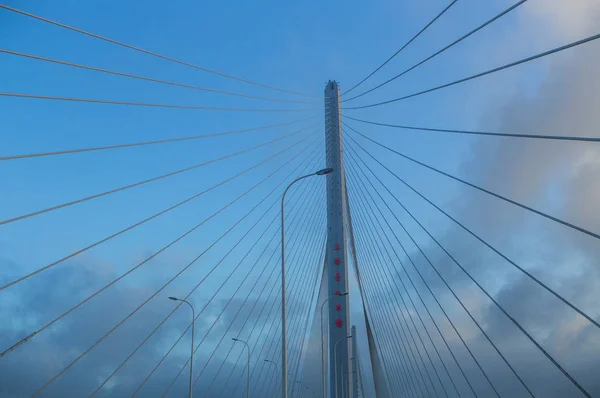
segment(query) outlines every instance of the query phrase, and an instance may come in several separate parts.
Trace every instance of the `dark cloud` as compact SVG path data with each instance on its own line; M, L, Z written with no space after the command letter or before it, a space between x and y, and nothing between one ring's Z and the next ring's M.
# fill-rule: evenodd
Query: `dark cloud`
M597 144L483 137L472 144L472 156L466 158L460 170L460 177L510 198L595 232L600 232L600 184L600 148ZM510 258L595 319L600 319L598 292L600 288L600 245L597 240L467 187L459 187L459 198L443 208ZM441 243L526 330L593 396L600 396L600 383L594 371L600 366L600 331L525 275L432 208L431 219L437 223L434 231ZM600 60L597 44L591 44L547 60L538 86L521 89L504 104L492 108L480 122L482 130L515 133L600 137L600 81L597 77ZM468 309L536 396L551 397L580 396L579 392L569 381L466 276L432 241L416 238L422 248ZM467 316L420 253L398 230L413 260L502 396L519 397L528 395L510 370ZM491 390L408 261L405 265L477 392L483 396L491 396ZM539 4L534 7L536 16L551 15L551 20L566 20L577 14L578 22L548 24L557 29L576 29L578 33L567 35L572 40L585 36L585 28L600 12L594 1L583 1L573 7L585 12L565 11L565 15L555 12L565 6L562 2L549 1L550 5ZM468 390L420 303L419 309L444 359L465 395ZM428 340L423 338L441 376L444 371ZM388 361L403 370L399 357L388 356ZM391 293L389 287L375 297L380 301ZM398 312L415 313L410 304L407 310L398 303ZM394 325L399 339L400 326ZM416 328L426 337L421 325ZM416 303L417 296L409 289Z
M153 283L133 283L118 283L102 294L0 360L0 397L28 397L84 351L132 310L155 291ZM254 292L245 303L243 298L235 297L228 304L229 296L218 297L203 311L197 323L196 344L206 335L205 340L196 357L195 376L206 366L196 391L206 391L214 381L210 396L232 396L245 364L245 352L234 346L230 338L240 334L240 338L248 339L252 346L258 341L258 348L253 355L253 365L264 367L262 359L258 363L256 357L263 345L270 346L272 356L279 347L266 333L270 330L275 331L279 324L278 300L266 296L271 291L278 292L276 281L261 279ZM42 277L34 277L3 292L0 315L0 348L4 350L89 295L117 276L112 267L90 258L83 258L63 264ZM41 396L72 397L87 396L100 385L173 307L165 294L159 296L127 322L47 388ZM124 397L131 395L189 324L189 314L185 308L178 311L105 386L98 396ZM161 396L189 356L189 333L184 338L141 391L141 397ZM288 321L292 326L305 321L306 304L302 299L291 300ZM172 396L185 395L188 370L184 371L171 391ZM13 262L2 260L2 267L8 280L17 276L22 268ZM210 292L194 297L199 311L214 292L214 288ZM234 285L243 284L248 290L258 275L259 270L249 279L236 281ZM294 332L289 340L295 346L301 335ZM297 358L298 350L291 348L290 357ZM258 292L265 286L265 295L259 299ZM222 370L216 373L230 351ZM227 334L221 344L217 345L228 328ZM205 362L214 351L214 356L210 362ZM165 267L157 262L156 267ZM226 382L233 370L233 376Z

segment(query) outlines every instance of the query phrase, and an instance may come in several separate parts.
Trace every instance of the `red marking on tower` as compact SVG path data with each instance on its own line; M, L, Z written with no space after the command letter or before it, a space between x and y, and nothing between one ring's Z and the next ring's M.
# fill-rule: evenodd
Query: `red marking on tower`
M334 260L335 265L340 265L341 263L341 259L338 257L337 256Z
M341 308L341 304L337 304L339 305L336 305L335 309L337 310L335 311L340 311L342 307Z
M336 290L336 293L335 294L339 296L341 296L342 292L340 290Z
M339 243L336 243L334 249L335 251L339 251L340 249Z
M341 280L341 276L339 272L337 272L335 277L336 281L340 282L339 281Z
M343 325L343 320L341 319L337 319L335 323L335 325L339 328L341 328Z

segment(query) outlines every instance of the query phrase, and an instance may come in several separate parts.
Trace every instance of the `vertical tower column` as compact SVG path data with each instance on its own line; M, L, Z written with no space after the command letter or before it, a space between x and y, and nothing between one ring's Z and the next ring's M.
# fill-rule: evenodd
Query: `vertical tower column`
M346 203L342 135L341 122L340 91L337 82L329 81L325 89L325 103L326 161L327 167L335 170L327 176L327 204L328 236L327 240L328 284L329 295L334 296L348 291L348 272L346 250L346 235L344 219L346 212ZM348 358L350 339L349 317L348 296L342 296L329 299L329 330L330 398L344 397L342 391L348 396L349 389L347 385L343 387L344 380L349 380L345 376L350 370Z

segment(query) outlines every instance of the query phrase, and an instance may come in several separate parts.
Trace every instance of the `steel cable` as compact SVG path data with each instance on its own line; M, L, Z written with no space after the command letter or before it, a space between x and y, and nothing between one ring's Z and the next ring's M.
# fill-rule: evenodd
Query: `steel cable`
M484 23L443 48L435 53L393 77L378 85L360 94L343 101L349 101L363 96L389 83L413 70L439 55L462 41L477 32L509 13L526 2L528 0L521 0L511 6Z
M283 89L263 84L223 73L196 65L163 55L131 45L80 29L55 21L2 4L0 4L0 8L20 14L47 23L98 39L120 46L139 52L144 53L159 58L206 72L245 83L281 92L291 94L312 97L314 96Z
M204 251L185 267L176 274L175 276L149 297L133 311L123 319L75 359L71 362L49 381L36 391L33 396L39 395L42 391L76 363L113 332L130 318L146 304L160 293L165 288L190 267L209 250L216 245L219 241L236 227L250 214L264 202L273 192L266 196L256 205L240 219L227 231ZM144 263L157 255L192 232L205 222L206 220L188 231L172 242L143 262ZM244 195L250 192L284 167L295 158L292 158L285 163L260 182L245 192ZM72 311L83 303L82 302L59 317L61 318ZM233 200L237 201L241 196ZM91 299L92 295L85 300ZM242 241L240 239L236 246ZM234 202L231 202L227 207ZM99 291L94 294L98 294ZM127 272L132 272L132 270Z
M562 46L504 65L464 78L448 83L425 90L408 95L389 100L361 106L351 107L347 107L344 109L364 109L396 102L426 94L476 79L523 64L566 50L575 47L600 39L600 34L596 34L575 42Z
M265 130L297 123L300 122L315 119L312 117L283 123L246 129L226 131L222 132L191 136L140 142L92 147L47 152L33 153L18 155L10 155L0 157L0 161L4 161L38 157L42 157L58 155L106 150L159 144L185 141L230 135L260 130Z

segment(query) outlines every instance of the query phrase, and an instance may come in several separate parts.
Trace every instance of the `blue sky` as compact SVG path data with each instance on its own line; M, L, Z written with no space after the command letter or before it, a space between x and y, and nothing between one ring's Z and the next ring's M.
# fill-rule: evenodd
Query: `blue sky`
M308 137L285 154L238 179L85 254L65 268L38 275L5 295L6 339L2 339L2 349L50 319L163 246L265 177L315 139L322 143L322 102L316 99L290 95L236 81L142 54L0 9L0 48L127 73L251 95L313 102L306 105L261 101L173 87L0 54L1 92L171 104L260 109L314 109L300 112L235 112L149 108L0 97L0 156L156 140L264 126L310 117L314 119L275 129L183 142L41 158L0 161L0 221L194 165L257 145L316 123L305 132L243 155L126 191L0 227L0 260L4 265L0 279L4 284L161 210L219 182ZM234 76L319 97L329 79L339 81L343 92L367 75L448 4L447 0L358 2L203 2L34 1L4 2L4 4L139 47ZM583 93L581 104L595 104L593 93L562 76L585 61L594 64L595 43L556 56L435 93L376 108L343 111L349 116L391 123L454 128L533 133L540 126L559 134L596 135L591 111L568 108L559 97ZM593 228L594 220L567 207L594 211L594 206L571 194L575 186L588 193L584 172L594 165L597 153L588 147L548 145L541 149L467 137L394 130L352 122L354 128L436 167L535 203ZM593 22L594 1L584 1L563 13L558 1L531 0L518 9L422 67L375 92L347 104L361 105L406 95L498 66L597 32ZM570 247L574 257L585 258L598 249L589 242L582 243L548 225L508 209L371 145L369 149L419 188L463 216L532 267L541 268L550 252L539 230ZM123 296L132 297L105 320L111 325L172 275L169 265L181 268L282 181L291 169L287 168L123 282ZM405 69L515 3L507 0L488 2L462 0L384 69L354 91L361 92ZM414 196L405 196L406 203L439 236L455 246L499 296L514 279L499 269L497 276L479 268L480 259L489 256L470 241L460 242L453 226ZM237 229L201 260L209 268L195 269L170 289L188 291L244 233ZM252 244L245 240L207 281L222 282ZM47 302L23 300L29 289L45 289L50 285L57 290ZM67 326L93 340L94 332L85 331L85 315L75 314ZM576 260L566 259L548 276L586 274L581 270L570 272ZM173 307L165 302L153 305L144 326ZM519 168L521 157L534 157L531 176ZM319 223L303 243L318 248ZM22 367L41 341L17 354ZM392 176L381 174L382 181L404 193ZM323 166L322 153L316 153L307 168ZM200 291L195 299L200 306L213 292ZM264 228L277 213L276 205L259 226ZM83 275L67 272L78 263L88 271ZM555 120L552 110L565 109L565 119ZM499 164L513 163L504 176L498 173ZM309 210L315 218L322 205L316 201ZM565 131L571 120L579 120L576 131ZM296 167L315 146L289 164ZM114 305L112 299L99 299L98 307ZM263 211L277 199L273 195L259 208ZM481 310L477 295L471 295L473 306ZM243 225L250 229L260 212ZM556 166L543 162L555 154ZM317 267L318 257L305 260ZM86 282L79 291L78 278Z
M163 2L140 4L66 2L60 6L48 3L18 3L22 9L199 65L275 86L319 95L328 78L349 85L371 70L444 4L440 1L418 6L385 2L375 8L357 3L340 8L332 4L284 6L277 2L256 5L225 4L174 6ZM155 109L2 98L3 128L11 134L3 134L2 154L13 154L167 138L261 126L302 118L307 114L255 114ZM1 214L5 218L195 164L207 154L226 154L249 146L258 134L263 140L276 137L274 131L236 137L87 154L13 162L2 174L7 187ZM2 44L4 48L88 65L220 89L265 96L279 96L274 93L181 66L3 11L2 16ZM3 55L2 72L11 78L4 81L3 91L36 94L146 102L258 108L286 108L287 104L265 103L155 84ZM39 247L34 255L50 255L59 248L47 234L47 228L61 222L61 234L74 244L90 235L80 233L81 217L101 211L108 216L84 218L89 232L111 227L111 222L134 216L130 205L117 206L129 199L105 199L76 209L25 222L4 233ZM448 100L463 88L381 110L353 112L359 116L390 120L407 120L402 114L411 114L409 122L430 124L434 116L440 125L472 126L480 113L476 106ZM381 72L411 63L445 43L439 35L464 32L462 25L473 26L510 3L501 1L489 8L466 2L452 10L401 57ZM375 100L429 86L473 69L462 48L431 63L431 67L367 98ZM191 175L200 176L196 171L137 191L131 198L143 196L152 200L137 201L136 211L143 211L172 199L172 189L189 192ZM430 146L410 136L400 146L410 145L411 153L440 159L440 152L458 154L469 140L453 140L456 150L448 151L446 145ZM511 29L511 16L463 47L475 48L489 35ZM208 178L218 177L224 168L214 165ZM449 165L459 163L450 155L445 155ZM378 81L378 75L366 84Z

